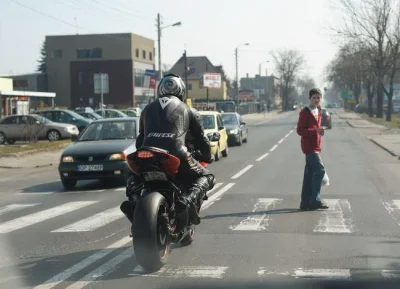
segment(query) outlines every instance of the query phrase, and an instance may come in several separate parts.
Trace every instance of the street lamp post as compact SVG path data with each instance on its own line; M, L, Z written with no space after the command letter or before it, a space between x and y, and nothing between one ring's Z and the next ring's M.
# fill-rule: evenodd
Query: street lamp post
M182 24L181 22L177 22L163 27L161 27L161 17L159 12L157 15L157 23L158 41L158 62L159 74L159 78L160 80L163 76L162 66L161 59L161 42L162 30L168 27L177 26L181 26Z
M243 46L248 46L249 44L250 43L246 43L241 45L240 45L235 48L235 54L236 72L236 98L237 106L239 106L239 87L238 70L238 49Z
M262 64L268 63L271 61L266 61L259 63L259 75L261 78L261 68Z

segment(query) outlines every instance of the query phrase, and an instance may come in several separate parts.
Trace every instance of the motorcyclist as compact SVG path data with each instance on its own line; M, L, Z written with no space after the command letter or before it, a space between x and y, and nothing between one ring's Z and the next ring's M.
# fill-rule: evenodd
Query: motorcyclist
M200 224L200 220L199 213L203 198L206 196L206 192L214 187L215 183L215 178L213 174L202 166L193 157L189 152L185 144L187 134L190 133L195 148L200 151L203 160L210 163L214 160L210 150L210 144L208 138L204 136L204 132L200 117L194 110L190 108L183 102L186 90L185 85L181 78L177 75L173 74L167 74L161 80L157 89L157 99L153 102L147 105L141 114L139 124L139 134L136 140L136 149L145 146L156 147L167 150L171 154L177 156L181 162L176 178L178 182L185 182L189 181L189 188L184 196L185 204L188 208L190 222L196 225ZM121 210L131 222L133 219L133 211L131 202L126 201L121 204ZM131 188L141 181L139 176L132 174L128 179L127 190L127 197L130 197Z

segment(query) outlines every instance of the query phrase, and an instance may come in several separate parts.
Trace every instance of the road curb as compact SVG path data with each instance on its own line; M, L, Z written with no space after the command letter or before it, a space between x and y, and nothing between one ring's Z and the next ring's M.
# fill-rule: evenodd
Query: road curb
M345 122L351 127L353 128L357 128L353 125L348 121Z
M385 147L370 137L368 137L369 140L376 145L387 152L393 156L397 157L397 154L390 150ZM400 160L400 157L399 158Z
M20 166L16 167L12 166L0 166L0 169L25 169L38 168L49 167L54 165L55 164L51 163L50 164L34 166Z

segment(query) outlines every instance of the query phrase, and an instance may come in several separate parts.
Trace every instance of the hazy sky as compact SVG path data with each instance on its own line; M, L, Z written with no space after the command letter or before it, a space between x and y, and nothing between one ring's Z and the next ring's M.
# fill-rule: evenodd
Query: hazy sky
M163 17L164 26L181 20L182 27L170 27L163 31L162 45L163 63L173 65L182 54L186 46L188 56L207 56L214 65L222 64L229 76L233 78L235 74L234 48L243 43L249 42L250 46L241 48L239 55L239 76L245 76L247 72L252 76L258 72L258 64L268 60L272 61L262 66L262 75L267 68L269 75L273 70L273 60L270 52L278 48L294 48L299 50L306 56L307 68L303 71L316 79L318 84L322 85L324 67L334 55L338 48L333 39L330 27L337 25L340 15L331 8L331 1L325 0L206 0L199 1L189 0L154 0L148 1L122 0L0 0L0 74L17 74L33 72L36 68L41 46L46 35L78 34L102 33L133 32L156 40L156 16L159 11ZM36 12L20 6L16 2L34 8ZM51 15L54 19L44 15Z

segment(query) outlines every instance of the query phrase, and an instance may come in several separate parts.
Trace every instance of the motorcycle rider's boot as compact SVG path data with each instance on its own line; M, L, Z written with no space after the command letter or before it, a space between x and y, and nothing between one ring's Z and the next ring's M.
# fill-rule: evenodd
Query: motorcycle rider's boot
M202 203L203 198L205 197L208 190L213 187L213 183L214 177L207 176L203 176L196 180L192 185L188 192L188 196L186 198L188 202L188 206L189 218L190 222L195 225L200 225L200 218L199 214Z
M122 212L128 219L131 223L133 222L134 210L134 206L131 201L126 200L120 205L120 209Z

